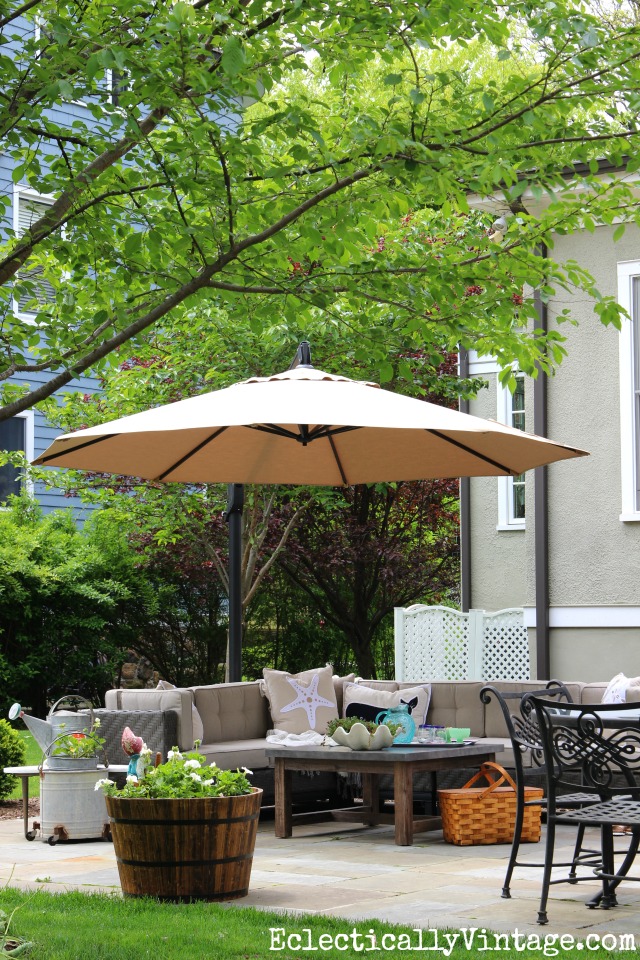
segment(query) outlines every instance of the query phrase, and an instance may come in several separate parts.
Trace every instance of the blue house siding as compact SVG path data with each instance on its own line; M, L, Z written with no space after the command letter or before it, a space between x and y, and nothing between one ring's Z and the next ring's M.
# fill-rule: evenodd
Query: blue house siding
M24 189L37 193L32 186L21 178L14 180L15 160L6 153L0 153L0 193L8 204L0 221L0 236L4 241L13 233L16 189ZM60 509L72 509L76 518L80 523L95 507L84 505L78 498L66 498L61 490L48 488L45 483L37 482L32 491L46 513ZM26 441L29 448L31 440L34 457L42 453L61 430L53 425L38 410L34 410L27 422L33 433ZM91 120L91 113L86 105L74 102L61 104L48 111L51 120L60 125L71 128L75 120L80 119L86 122ZM20 37L31 38L35 36L35 21L21 16L11 27L9 41L3 46L3 54L19 58L21 54ZM99 382L93 378L84 377L72 382L60 393L79 392L92 394L100 391ZM29 383L32 387L51 379L53 373L39 372L18 374L11 377L10 383ZM55 156L52 147L43 147L39 155L40 162L46 168L48 156ZM105 95L108 95L108 85L106 77L104 83Z

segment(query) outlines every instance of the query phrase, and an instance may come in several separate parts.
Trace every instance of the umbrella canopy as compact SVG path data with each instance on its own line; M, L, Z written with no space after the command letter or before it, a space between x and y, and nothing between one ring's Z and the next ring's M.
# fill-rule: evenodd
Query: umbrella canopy
M495 422L387 391L372 383L331 374L303 365L270 377L254 377L232 386L58 437L33 463L128 475L151 480L191 483L217 482L340 486L345 484L469 476L518 475L534 467L583 455L587 453Z

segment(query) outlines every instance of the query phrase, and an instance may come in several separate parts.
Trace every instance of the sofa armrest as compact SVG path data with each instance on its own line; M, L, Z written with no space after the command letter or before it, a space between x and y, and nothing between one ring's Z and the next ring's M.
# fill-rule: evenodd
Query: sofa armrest
M193 726L193 695L190 689L182 688L173 688L168 690L146 689L116 689L108 690L105 695L105 706L108 710L117 711L172 711L177 714L178 722L177 731L172 746L177 746L182 750L193 750L194 739Z

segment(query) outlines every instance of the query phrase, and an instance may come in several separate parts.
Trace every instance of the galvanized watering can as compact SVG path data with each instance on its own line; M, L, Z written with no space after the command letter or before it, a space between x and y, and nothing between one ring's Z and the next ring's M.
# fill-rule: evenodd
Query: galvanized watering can
M23 720L45 754L59 736L76 732L81 732L92 727L93 720L92 705L87 699L78 695L72 694L63 696L50 709L47 720L42 720L24 713L19 703L14 703L9 711L9 718L13 720L19 717ZM60 705L65 702L74 707L74 711L62 710ZM89 712L80 713L75 712L81 708Z

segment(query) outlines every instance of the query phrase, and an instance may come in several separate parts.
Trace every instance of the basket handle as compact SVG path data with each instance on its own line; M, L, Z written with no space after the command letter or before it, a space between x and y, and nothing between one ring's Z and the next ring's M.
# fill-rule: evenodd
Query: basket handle
M479 771L461 788L464 789L470 788L479 778L484 777L489 783L487 789L481 794L480 799L489 794L503 783L508 782L511 787L516 790L516 783L507 771L500 765L494 762L488 761L481 765ZM494 770L499 774L499 778L495 779Z

